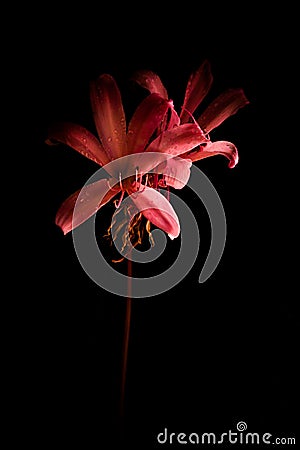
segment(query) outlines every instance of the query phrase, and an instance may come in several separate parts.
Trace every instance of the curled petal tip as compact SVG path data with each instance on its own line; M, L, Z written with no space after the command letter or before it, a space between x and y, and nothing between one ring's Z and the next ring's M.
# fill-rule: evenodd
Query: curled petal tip
M61 220L61 218L59 212L58 212L55 219L55 224L62 232L64 236L68 234L71 230L72 228L66 224L63 224Z
M234 160L230 160L228 164L228 167L231 169L235 167L238 163L239 162L239 158L237 154Z
M57 145L58 145L58 142L55 142L49 138L46 138L44 142L46 142L44 143L50 146Z
M238 151L236 147L233 143L226 141L218 141L214 142L207 143L204 147L199 146L195 151L188 152L180 157L185 158L192 160L193 162L198 161L205 158L217 155L222 155L226 157L229 161L228 167L231 168L235 167L239 160Z
M239 160L239 155L237 149L233 144L232 146L233 150L232 159L229 160L228 167L231 169L235 167L238 164Z
M173 240L179 236L180 232L180 227L178 233L174 234L168 234L169 238L172 240Z

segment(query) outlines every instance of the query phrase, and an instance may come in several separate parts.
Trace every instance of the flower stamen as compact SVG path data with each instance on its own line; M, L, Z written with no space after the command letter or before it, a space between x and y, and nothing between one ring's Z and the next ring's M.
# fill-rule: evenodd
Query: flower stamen
M120 197L119 200L115 200L114 203L117 210L119 208L124 197L125 192L123 189Z
M196 126L197 124L198 128L199 126L198 122L197 122L192 114L192 113L189 112L186 108L182 108L182 111L184 111L190 116Z
M121 172L119 174L119 182L121 190L123 191L122 179Z

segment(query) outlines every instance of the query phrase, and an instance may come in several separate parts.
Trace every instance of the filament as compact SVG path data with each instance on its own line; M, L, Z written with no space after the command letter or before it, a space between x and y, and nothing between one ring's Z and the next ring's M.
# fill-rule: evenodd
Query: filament
M123 187L122 182L121 171L119 174L119 181L120 187L122 190L123 192Z
M115 204L116 209L118 209L119 208L124 196L125 191L123 189L119 200L115 200L114 204Z

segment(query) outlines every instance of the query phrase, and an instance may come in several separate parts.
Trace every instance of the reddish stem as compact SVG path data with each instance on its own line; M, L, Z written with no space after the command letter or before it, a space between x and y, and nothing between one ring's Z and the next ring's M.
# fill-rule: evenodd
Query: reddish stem
M130 330L131 316L131 307L132 301L131 296L132 282L131 284L132 270L132 263L130 254L127 263L127 274L128 278L127 291L126 305L125 320L124 329L123 346L122 357L121 388L120 411L121 417L124 417L125 399L126 376L127 368L128 353L129 341Z

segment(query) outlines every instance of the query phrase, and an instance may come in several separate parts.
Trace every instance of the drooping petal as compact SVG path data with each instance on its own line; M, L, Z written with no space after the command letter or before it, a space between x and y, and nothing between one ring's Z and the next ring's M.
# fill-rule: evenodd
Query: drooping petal
M200 144L200 143L207 142L207 139L199 126L195 124L184 124L162 133L147 147L146 152L159 152L174 155L172 156L177 156L185 152L190 150Z
M159 76L155 73L149 70L140 70L135 73L132 77L132 79L136 82L142 87L146 89L151 93L157 93L163 98L167 100L168 99L168 95L167 91L162 82Z
M210 63L206 59L199 68L195 72L191 74L186 89L184 101L180 117L181 119L181 123L185 123L189 120L190 116L188 113L192 114L200 104L207 94L211 86L213 80Z
M109 189L108 186L108 182L105 178L86 186L82 189L77 191L65 200L57 212L55 223L61 228L64 234L66 234L78 226L89 218L114 197L121 190L118 184ZM79 201L76 205L77 198ZM75 213L73 216L74 210L75 207Z
M170 106L169 102L156 93L153 93L146 97L137 108L128 126L127 139L127 145L128 153L136 153L144 151L145 148L148 143L150 138L161 123Z
M154 189L142 185L142 190L131 195L131 198L138 210L153 224L167 233L171 239L178 237L180 230L179 220L171 204L164 196Z
M208 143L204 146L201 146L196 149L181 155L181 158L186 158L194 162L209 157L217 155L222 155L226 157L229 161L228 167L233 168L237 164L239 159L238 155L238 151L236 147L233 143L226 141L215 141L217 142Z
M67 122L55 125L49 130L48 137L46 141L47 144L52 145L59 142L69 146L83 155L102 166L106 164L110 161L109 157L97 138L85 128L79 125Z
M138 153L132 162L130 160L130 165L136 167L139 173L145 174L164 161L177 156L190 150L198 146L200 143L207 142L207 139L198 125L194 124L185 124L163 132L154 140L151 143L146 149L144 153Z
M213 129L217 127L225 120L229 117L237 112L239 108L243 107L249 103L249 102L244 93L243 89L230 89L218 96L207 108L198 119L198 122L201 128L207 133L208 133Z
M103 146L112 160L126 154L126 122L120 92L114 79L111 75L103 74L95 81L91 82L90 89L90 94L95 123L99 137Z
M172 158L165 161L157 166L154 170L155 173L159 173L164 175L164 179L166 184L176 189L182 189L187 183L189 179L190 175L190 170L192 163L189 159L183 159L179 157L175 157L177 158Z

